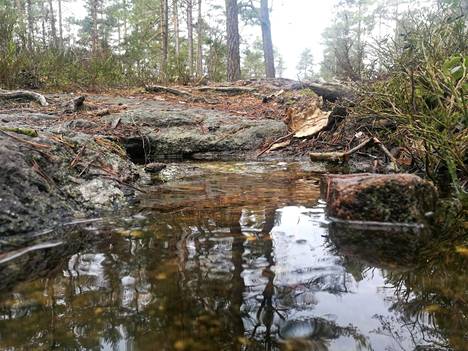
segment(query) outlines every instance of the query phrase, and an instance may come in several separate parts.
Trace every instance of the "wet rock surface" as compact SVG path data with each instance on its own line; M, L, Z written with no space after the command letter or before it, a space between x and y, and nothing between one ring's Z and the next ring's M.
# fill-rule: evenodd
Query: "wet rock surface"
M138 182L150 183L150 173L158 173L166 167L154 163L149 165L150 161L165 158L191 158L194 154L199 158L219 159L224 158L248 159L256 154L258 148L287 132L287 126L280 121L265 119L257 120L218 111L189 108L160 101L114 97L92 97L86 111L79 114L63 114L62 110L44 109L39 113L30 108L26 112L20 108L4 109L0 116L0 215L0 237L33 232L52 227L74 218L87 218L127 206L138 190ZM109 116L102 116L93 110L94 106L110 106L125 106ZM162 177L164 182L177 177L168 168ZM60 102L70 97L52 96L48 98L60 107ZM139 161L148 165L147 171L134 163ZM184 173L195 174L196 170L184 169ZM24 130L35 132L24 134Z
M102 140L77 133L59 136L51 133L42 133L36 138L11 132L0 132L0 219L0 236L26 233L52 227L71 218L93 216L104 210L108 211L125 206L134 194L134 190L124 184L133 182L139 177L139 169L123 156L117 154L105 144L99 144Z
M329 175L324 177L322 191L328 203L328 212L329 216L344 220L404 223L425 223L428 215L435 210L437 198L436 188L431 183L411 174L394 174L390 175L370 174L354 174L350 175Z
M256 120L217 111L198 109L188 109L164 103L157 103L153 101L144 103L134 110L130 109L110 118L121 118L121 123L140 126L137 134L124 137L122 142L133 159L155 160L173 158L222 159L230 158L239 159L245 159L254 158L256 150L266 142L271 141L287 133L287 127L283 122L270 119L264 119Z

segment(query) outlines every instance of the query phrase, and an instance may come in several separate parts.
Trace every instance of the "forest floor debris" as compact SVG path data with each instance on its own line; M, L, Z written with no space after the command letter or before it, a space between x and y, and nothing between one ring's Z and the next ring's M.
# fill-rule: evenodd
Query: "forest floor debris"
M355 134L364 128L365 135L373 135L362 125L349 127L346 106L349 101L339 105L326 101L311 90L288 80L238 82L232 85L193 87L163 87L153 90L113 91L98 95L78 93L73 95L57 94L45 95L48 105L22 99L1 101L0 110L0 161L4 165L0 174L2 184L0 212L0 234L22 233L43 228L44 224L57 223L68 217L84 217L124 206L143 190L141 185L152 179L146 171L142 165L170 158L202 160L246 159L308 159L309 152L327 152L340 150L345 156L355 152L355 157L373 161L372 169L376 171L375 161L383 160L382 143L374 138L356 151L352 146L360 141ZM385 153L395 164L399 162L386 148ZM365 146L370 148L370 155L362 152ZM360 171L368 170L358 165Z

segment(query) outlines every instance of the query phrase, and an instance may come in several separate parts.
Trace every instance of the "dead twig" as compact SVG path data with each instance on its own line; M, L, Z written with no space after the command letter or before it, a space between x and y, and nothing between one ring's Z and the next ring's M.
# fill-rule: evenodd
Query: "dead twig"
M355 147L347 151L343 152L331 152L313 153L309 153L309 156L312 161L326 161L339 162L337 161L347 162L350 156L355 153L367 146L371 144L376 146L380 148L383 153L388 157L395 171L398 172L399 170L396 159L381 142L380 140L374 137L372 137L367 139Z
M70 164L70 168L74 168L80 159L84 152L86 148L86 145L83 145L80 149L76 156L74 158L71 162Z
M258 158L270 150L274 145L283 141L286 140L294 135L294 132L290 133L288 133L288 134L279 138L271 143L259 153L257 154L256 158Z
M36 148L43 149L50 149L51 147L50 145L42 144L29 141L15 136L0 129L0 133L10 137L11 138L22 143L32 146Z
M108 175L103 177L113 180L122 185L126 186L142 193L147 193L147 191L141 189L133 185L127 183L111 175Z
M43 171L35 160L32 161L32 166L31 168L40 176L44 179L45 179L49 186L55 185L55 182Z

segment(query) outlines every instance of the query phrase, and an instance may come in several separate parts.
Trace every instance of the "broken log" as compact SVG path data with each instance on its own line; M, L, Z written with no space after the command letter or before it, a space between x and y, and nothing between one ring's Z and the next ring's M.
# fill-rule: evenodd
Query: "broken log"
M397 160L395 158L390 152L382 143L379 139L373 137L367 139L355 147L347 151L341 152L331 152L313 153L309 153L309 156L312 161L316 161L347 162L350 156L360 150L369 145L374 145L380 148L383 153L388 157L393 168L397 172L400 170L397 164Z
M48 104L46 98L42 95L38 93L30 91L20 90L14 91L0 90L0 100L7 100L20 99L39 102L38 103L42 106L48 106Z
M80 96L75 98L74 98L63 104L64 109L63 112L64 113L74 113L81 109L83 107L85 99L85 96Z

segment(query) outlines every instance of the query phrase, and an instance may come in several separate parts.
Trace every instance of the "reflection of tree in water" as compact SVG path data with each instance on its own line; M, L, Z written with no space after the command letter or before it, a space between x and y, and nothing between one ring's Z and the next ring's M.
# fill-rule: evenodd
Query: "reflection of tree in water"
M251 342L248 350L276 350L280 349L295 350L328 350L330 340L337 339L341 337L352 337L362 349L371 349L366 338L353 327L341 327L323 318L295 319L294 314L298 308L309 308L317 302L309 294L314 291L314 285L319 286L321 282L313 281L302 283L308 296L303 298L294 286L275 284L275 252L274 243L270 234L274 227L281 225L281 214L274 211L265 212L265 223L259 236L268 239L246 246L253 257L264 259L263 267L258 265L263 283L263 290L257 294L249 294L250 298L245 299L243 310L243 317L247 336ZM339 294L347 290L341 276L331 278L337 280L329 286L328 291L333 294ZM255 261L251 258L250 265L255 266Z
M129 237L114 236L93 244L93 249L84 249L64 254L68 258L58 271L50 270L26 283L16 285L12 291L0 293L0 349L21 345L22 349L98 349L104 346L110 349L131 350L175 349L180 350L328 350L338 338L346 338L362 349L371 349L365 337L353 326L341 325L316 314L317 292L343 296L356 292L351 282L364 280L366 267L361 260L326 252L315 260L308 257L298 266L288 267L290 256L283 262L280 257L287 249L286 243L302 247L292 239L271 232L288 220L275 211L276 205L255 204L247 206L248 198L237 198L233 205L227 197L222 209L203 207L184 208L171 214L155 215ZM458 345L466 318L462 285L466 275L452 273L461 271L461 262L455 260L447 262L440 259L411 273L386 273L387 279L399 288L393 306L395 319L388 322L381 317L382 329L374 331L394 337L402 326L414 328L416 339L422 334L435 341L450 340L451 345ZM428 317L427 310L441 329L433 328L440 335L433 335L410 324ZM300 214L312 222L320 216L312 211ZM254 188L247 191L247 195L254 197ZM289 195L279 200L284 203Z
M468 279L468 273L466 269L466 258L458 253L451 246L443 251L439 246L438 251L433 250L429 256L421 257L411 271L401 272L386 271L386 277L389 283L396 288L391 309L398 312L395 317L391 319L376 315L382 326L377 332L391 336L399 346L408 338L404 335L410 335L409 341L417 348L428 344L435 350L461 350L465 348L468 336L468 311L466 297L466 283Z

